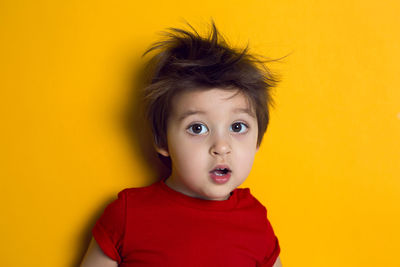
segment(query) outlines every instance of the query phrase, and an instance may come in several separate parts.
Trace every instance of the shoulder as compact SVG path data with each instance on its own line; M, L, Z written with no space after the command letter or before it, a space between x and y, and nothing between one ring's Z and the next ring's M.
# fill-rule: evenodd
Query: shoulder
M251 192L250 188L238 188L234 191L238 194L237 198L238 197L239 206L243 207L244 208L250 208L255 209L261 212L266 212L266 208L265 207Z
M150 199L151 197L154 185L149 186L133 188L127 188L122 190L117 194L117 198L110 202L105 208L97 223L105 227L109 227L112 232L114 225L119 225L120 228L123 229L129 214L139 209L143 206L142 203L148 203L147 199Z
M267 210L265 206L252 194L249 188L244 188L239 190L241 197L241 201L246 204L240 204L245 208L247 212L246 216L251 222L252 229L258 229L263 233L259 236L264 239L264 250L265 256L262 264L257 266L280 266L278 262L276 265L273 265L280 253L280 248L278 240L275 234L267 215Z
M131 199L137 198L148 197L152 194L153 194L156 189L156 184L157 182L154 183L146 186L140 187L134 187L126 188L122 190L118 193L118 199L133 200Z
M247 217L253 221L253 222L264 226L268 224L267 214L267 210L265 206L252 194L250 188L240 188L236 191L238 191L238 196L237 211L241 213L243 216Z
M139 202L143 204L147 202L143 201L148 201L156 196L157 196L157 192L158 188L157 186L158 182L155 182L151 184L146 186L140 187L136 187L126 188L120 191L117 195L118 198L115 201L123 203L127 205L131 204L135 202Z

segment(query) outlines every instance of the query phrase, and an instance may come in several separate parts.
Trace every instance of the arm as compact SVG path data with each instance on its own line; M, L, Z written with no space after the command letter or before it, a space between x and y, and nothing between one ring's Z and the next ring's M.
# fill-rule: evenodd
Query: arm
M279 255L273 266L274 267L282 267L281 260L280 262L280 258Z
M89 246L89 247L81 264L80 267L117 267L118 263L110 258L106 255L103 252L93 237L92 239Z

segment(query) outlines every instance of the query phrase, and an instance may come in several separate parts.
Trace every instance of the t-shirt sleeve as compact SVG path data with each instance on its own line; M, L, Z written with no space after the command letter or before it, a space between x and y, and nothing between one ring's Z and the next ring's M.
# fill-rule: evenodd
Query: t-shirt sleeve
M267 226L267 234L269 242L268 250L264 259L260 264L256 266L260 267L272 267L277 259L280 253L280 248L278 239L276 236L270 223L266 215L265 217ZM266 209L265 211L265 215L267 214Z
M126 189L118 193L118 199L115 200L108 205L101 216L96 222L92 230L92 233L94 238L104 253L109 257L120 264L122 260L121 254L125 229L126 213Z

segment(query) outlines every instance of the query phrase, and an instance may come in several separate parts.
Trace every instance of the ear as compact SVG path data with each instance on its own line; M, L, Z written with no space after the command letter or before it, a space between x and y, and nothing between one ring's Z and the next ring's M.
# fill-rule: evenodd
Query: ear
M167 149L166 148L162 148L155 146L156 151L160 154L165 157L169 157L169 153Z

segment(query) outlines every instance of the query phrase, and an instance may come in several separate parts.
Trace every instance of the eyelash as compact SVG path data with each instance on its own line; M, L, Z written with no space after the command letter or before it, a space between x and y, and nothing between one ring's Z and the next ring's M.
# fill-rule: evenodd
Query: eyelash
M195 133L192 131L190 131L194 125L199 125L203 126L208 129L203 123L194 123L190 125L189 125L186 130L191 134L194 135L204 135L200 133ZM234 124L239 124L245 127L246 131L244 132L235 132L233 133L243 134L247 132L250 128L249 125L243 122L235 122L231 125L230 129Z

